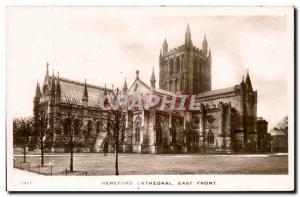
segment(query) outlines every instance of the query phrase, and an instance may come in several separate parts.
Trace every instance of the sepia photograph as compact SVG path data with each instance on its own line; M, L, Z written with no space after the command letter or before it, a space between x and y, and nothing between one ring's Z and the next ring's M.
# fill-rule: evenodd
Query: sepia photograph
M8 191L294 191L294 7L235 7L161 6L146 7L122 6L7 6L6 11L6 101L7 177Z

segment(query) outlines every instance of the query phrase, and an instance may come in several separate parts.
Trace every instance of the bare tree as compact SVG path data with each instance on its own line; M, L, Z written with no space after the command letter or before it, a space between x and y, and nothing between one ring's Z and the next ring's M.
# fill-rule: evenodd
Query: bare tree
M83 134L81 128L84 122L84 114L80 112L82 112L82 107L77 107L73 105L73 107L70 103L68 104L64 104L59 113L57 113L56 119L58 123L58 124L62 126L62 136L65 141L70 153L70 172L74 172L73 163L74 148L80 143L83 138Z
M35 134L38 139L40 144L41 154L41 166L44 166L44 148L46 135L48 122L48 117L45 111L40 111L36 113L34 117L34 122Z
M118 88L110 92L110 99L106 98L103 102L106 109L107 110L103 110L102 117L106 124L106 130L107 134L106 137L114 147L115 157L115 175L119 175L119 155L120 145L128 136L126 136L125 131L125 127L127 111L127 105L121 105L119 102L119 96L123 93L121 92L120 92ZM105 93L106 95L106 89L105 91L104 95Z

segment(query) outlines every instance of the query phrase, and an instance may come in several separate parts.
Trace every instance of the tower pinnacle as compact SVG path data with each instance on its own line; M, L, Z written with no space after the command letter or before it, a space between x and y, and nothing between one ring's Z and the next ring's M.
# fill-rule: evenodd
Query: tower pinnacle
M207 55L208 45L206 38L206 33L204 36L204 39L202 43L202 49L205 56Z
M189 24L187 24L187 27L185 35L185 43L187 47L193 46L192 45L191 34Z
M125 94L128 90L126 78L125 79L123 87L123 91Z
M153 66L151 78L150 80L151 86L153 88L155 88L155 85L156 81L154 71L154 67Z
M165 55L168 51L168 44L166 38L165 38L163 42L162 55Z

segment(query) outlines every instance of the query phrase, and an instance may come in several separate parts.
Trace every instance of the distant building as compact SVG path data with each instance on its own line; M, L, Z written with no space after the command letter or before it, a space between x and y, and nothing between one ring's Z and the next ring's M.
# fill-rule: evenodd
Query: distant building
M261 152L267 152L269 148L268 142L270 137L266 132L268 123L262 119L257 119L257 91L253 90L249 72L241 82L230 87L211 91L211 70L212 56L205 36L202 45L202 49L198 49L192 42L189 25L186 31L184 44L170 51L165 38L159 58L159 87L156 87L156 78L153 72L150 78L150 86L140 79L138 70L135 80L129 89L125 80L123 90L131 96L138 95L153 95L179 98L183 95L195 95L196 102L201 108L197 111L180 111L160 110L157 106L147 109L132 111L128 112L128 122L123 132L131 134L122 142L121 152L146 153L191 153L195 152L208 153ZM55 115L59 110L63 110L65 105L72 105L80 113L86 114L90 132L98 133L103 136L103 127L101 127L101 112L99 112L100 96L104 94L104 88L74 81L49 75L47 67L45 79L41 91L38 83L34 100L34 113L42 109L48 112L49 118L49 128L53 134L48 136L48 147L55 151L64 151L64 144L60 137L59 127L54 119ZM92 151L101 152L105 150L112 151L109 140L104 136L84 139L81 147L76 147L80 151Z
M271 144L272 146L271 151L274 152L288 152L288 117L286 117L278 123L274 128L270 130L271 136Z

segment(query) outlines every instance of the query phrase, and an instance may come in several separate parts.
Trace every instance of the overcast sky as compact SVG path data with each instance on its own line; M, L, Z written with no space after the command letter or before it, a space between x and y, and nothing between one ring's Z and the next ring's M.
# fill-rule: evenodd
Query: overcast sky
M135 78L135 70L140 70L140 78L148 84L153 66L158 79L158 58L163 39L167 38L169 48L173 48L184 43L184 36L187 24L189 23L193 42L195 46L201 48L204 34L206 34L209 48L212 52L212 88L217 89L235 85L240 82L248 69L251 77L253 88L258 90L258 116L262 116L272 125L288 113L287 106L287 70L292 67L291 60L292 56L291 52L292 46L291 35L287 28L287 22L286 11L276 10L258 10L257 15L247 8L231 10L223 8L216 9L163 7L140 8L84 7L38 7L32 8L16 7L7 9L7 77L8 109L14 117L19 116L32 115L33 101L37 79L42 83L45 75L45 68L46 62L50 63L49 70L59 71L62 77L82 81L86 78L89 83L104 86L104 84L121 86L126 76L129 87Z

